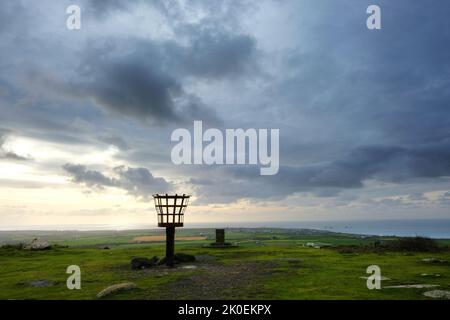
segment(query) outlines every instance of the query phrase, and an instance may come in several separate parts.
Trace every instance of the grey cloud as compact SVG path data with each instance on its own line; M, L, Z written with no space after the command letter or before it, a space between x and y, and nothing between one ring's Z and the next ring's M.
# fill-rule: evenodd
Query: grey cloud
M72 164L67 164L63 165L63 169L72 176L72 181L76 183L84 184L90 187L95 187L101 189L106 186L109 187L116 187L120 185L118 180L106 176L98 171L92 170L88 170L86 166L82 165Z
M255 39L247 35L231 34L222 30L213 31L195 26L192 31L192 36L191 45L186 48L175 48L174 57L174 62L179 64L179 69L183 71L188 75L213 79L220 79L230 77L237 77L243 74L251 75L257 71L256 59L257 55Z
M149 170L145 168L134 168L123 166L115 167L113 170L117 177L109 177L98 171L94 170L89 170L85 165L69 164L70 163L63 165L63 169L72 177L73 182L101 190L105 187L115 187L125 190L130 194L142 200L147 200L154 193L162 193L169 192L172 188L172 184L168 182L163 178L153 176Z
M199 97L185 91L183 82L186 77L195 77L199 79L220 79L239 76L256 69L255 60L256 51L254 40L248 36L231 34L222 30L204 30L197 26L192 28L189 45L182 46L172 41L155 42L136 40L111 40L87 50L83 60L83 67L79 79L72 82L75 92L78 90L93 98L96 103L113 112L151 121L155 123L181 122L187 120L199 119L212 123L219 123L213 108L203 104ZM128 48L124 55L123 48Z
M14 64L5 67L10 71L0 76L0 81L5 80L17 93L9 100L20 100L28 105L33 105L34 109L31 113L46 112L50 109L41 106L62 103L86 107L86 100L115 115L124 115L154 125L174 123L179 124L197 119L214 124L221 122L212 106L206 106L195 92L189 92L186 88L186 83L192 76L198 81L220 80L231 77L245 76L254 66L256 51L256 41L248 35L237 33L218 21L211 20L207 22L191 23L184 21L177 24L176 37L181 36L183 40L143 40L140 36L124 38L119 36L115 37L91 39L80 33L68 33L69 41L75 40L78 48L75 54L70 46L61 46L61 41L48 40L46 36L38 37L31 43L26 37L21 38L22 54L14 57ZM119 1L108 1L100 4L95 1L81 1L82 9L93 15L125 10L143 2L139 1L123 3ZM12 39L6 38L2 46L4 56L8 55L17 47ZM43 6L64 11L64 3L56 5L46 1ZM8 4L0 13L7 15L11 11L28 12L28 10L10 9ZM55 117L64 117L69 118L72 114L64 115L49 113L49 123ZM201 13L203 4L198 3L194 5ZM48 50L44 56L41 50L43 43ZM21 74L27 81L17 81ZM228 10L237 6L227 5ZM89 23L93 17L89 17L85 23ZM87 112L83 112L83 116L90 116ZM44 23L43 30L48 33ZM146 4L151 6L160 7L154 4ZM71 108L72 113L77 109Z
M105 18L110 14L117 11L121 11L128 10L132 6L143 1L135 1L137 0L132 1L112 0L103 1L89 0L82 0L82 9L86 9L87 13L97 18Z
M94 99L96 103L116 113L127 115L135 118L167 122L179 122L183 114L177 114L173 100L178 95L181 93L181 86L174 78L154 68L138 61L130 59L129 61L116 61L110 62L94 61L90 60L92 68L87 75L87 81L83 84L82 91Z
M172 185L163 178L159 177L154 177L150 171L145 168L133 168L122 166L120 166L113 169L118 174L120 182L121 187L127 190L131 194L142 197L146 198L150 196L155 193L164 193L168 192L172 189Z
M167 18L167 22L178 32L183 32L184 24L190 20L189 14L193 12L200 13L201 17L199 24L214 23L220 25L230 26L234 28L239 27L241 20L250 14L252 9L254 11L258 9L258 2L245 0L232 2L225 0L206 1L202 0L191 0L186 2L174 1L152 1L151 5L162 13Z
M0 107L2 114L1 123L23 131L27 135L51 141L79 144L92 144L98 142L91 137L98 134L90 128L79 128L74 125L78 119L97 125L99 130L104 126L118 126L121 120L125 129L127 120L120 117L124 115L151 125L180 124L189 123L193 120L202 120L213 125L222 122L214 109L215 105L206 105L196 93L185 88L187 80L192 83L192 76L198 81L222 80L228 77L245 76L249 70L246 65L255 60L255 41L247 35L236 33L233 28L226 28L224 23L210 20L206 29L202 22L192 24L184 22L178 23L176 33L184 38L183 45L178 41L143 40L140 36L125 38L119 36L106 38L90 37L85 33L68 32L64 41L55 34L48 38L49 25L31 14L32 5L19 3L15 5L6 4L0 8L0 15L5 18L15 16L27 16L19 23L35 26L36 37L31 42L28 34L20 32L20 42L10 36L23 29L13 25L14 33L10 29L8 37L2 38L1 51L2 61L0 79ZM118 1L109 1L99 4L95 1L81 1L82 10L91 14L95 12L107 14L124 10L143 2L139 1L123 3ZM64 9L71 1L56 4L48 1L41 4L43 10L61 12L64 16ZM238 6L222 3L221 15L228 15L228 10L235 10ZM213 6L207 3L208 12L217 12L218 3ZM202 12L205 3L195 3L196 8ZM93 14L83 21L86 25L93 21ZM101 110L116 115L116 117L105 117ZM20 55L14 52L19 44L22 49ZM117 142L119 148L127 149L123 142ZM101 107L92 109L92 104ZM60 28L64 28L63 18ZM107 20L99 20L100 25ZM51 24L52 29L58 25ZM147 5L158 6L154 3ZM74 41L73 45L66 45Z
M0 11L0 35L4 36L8 35L14 37L16 40L25 34L25 32L29 27L30 22L33 21L31 12L27 11L27 7L23 2L17 1L11 2L3 2ZM11 35L7 33L11 30L15 30L16 34Z
M31 159L28 157L24 157L17 154L13 152L5 152L4 150L0 150L0 159L14 160L21 161L26 161Z
M110 145L111 145L115 146L121 150L125 151L130 149L130 147L126 141L122 138L117 136L102 136L104 137L99 137L99 140Z
M189 184L198 185L212 185L214 183L213 179L201 178L190 178L189 180Z
M7 137L11 132L10 130L2 128L0 128L0 159L3 159L17 161L24 161L31 160L30 156L25 156L19 155L11 151L9 151L4 148L4 144L7 138Z
M85 52L79 77L72 79L65 90L57 90L73 98L87 96L104 109L114 113L128 116L155 124L160 124L190 122L195 119L215 124L220 122L213 108L205 105L199 97L185 90L183 81L187 77L195 77L199 79L220 79L242 75L250 68L256 69L254 62L255 48L254 42L249 36L233 35L223 32L213 34L203 31L201 35L196 36L186 48L174 42L150 42L134 40L113 40L95 45ZM128 48L124 54L122 48Z
M413 193L408 195L408 200L413 201L427 201L427 198L423 195L425 194L418 192L420 193Z
M322 187L353 188L362 187L364 180L371 179L376 179L381 181L400 182L410 179L421 178L432 178L446 176L450 176L450 144L441 145L410 148L391 146L370 146L357 148L348 154L345 158L334 161L329 164L314 166L304 169L289 171L289 175L297 178L301 185L312 187Z
M288 111L293 122L306 118L306 123L292 124L308 138L313 134L326 136L328 145L333 148L339 143L341 151L360 145L379 143L410 147L423 143L433 143L450 137L450 119L448 115L450 96L449 60L445 55L450 38L449 23L442 7L433 7L405 1L380 1L383 13L383 31L371 32L360 26L359 6L352 6L350 2L322 1L328 10L315 11L315 6L305 6L304 10L292 10L300 22L311 9L318 19L308 21L307 46L299 43L294 47L284 51L277 85L270 85L269 94ZM333 17L341 17L334 21ZM339 24L339 28L331 28Z
M402 183L419 179L426 179L450 176L450 144L410 148L391 146L368 146L357 148L350 152L343 158L330 162L300 167L286 166L281 166L278 175L266 177L259 176L257 168L243 166L229 167L225 169L217 168L211 168L212 172L207 173L207 177L198 177L189 180L200 198L199 203L234 201L241 198L247 198L260 199L264 198L281 199L291 194L303 192L310 192L321 197L336 196L342 190L349 189L362 188L365 181L372 179L384 182Z

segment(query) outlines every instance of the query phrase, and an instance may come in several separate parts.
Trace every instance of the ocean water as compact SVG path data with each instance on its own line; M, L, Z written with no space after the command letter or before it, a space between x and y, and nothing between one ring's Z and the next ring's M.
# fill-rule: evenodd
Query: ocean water
M234 227L246 227L251 228L264 227L312 229L355 234L366 235L397 236L424 236L432 238L450 239L450 219L426 219L421 220L351 220L329 221L282 221L260 222L239 222L231 223L227 222L207 223L185 223L185 228L211 228ZM0 226L0 230L85 230L116 230L139 229L152 229L157 227L154 225L106 225L95 224L91 225L51 225L29 226Z
M375 220L365 221L361 220L321 221L307 221L271 222L257 223L253 222L234 224L224 224L224 226L234 227L232 226L251 227L269 227L292 228L298 228L322 230L337 232L366 235L395 236L423 236L433 238L450 239L450 219L430 219L426 220Z

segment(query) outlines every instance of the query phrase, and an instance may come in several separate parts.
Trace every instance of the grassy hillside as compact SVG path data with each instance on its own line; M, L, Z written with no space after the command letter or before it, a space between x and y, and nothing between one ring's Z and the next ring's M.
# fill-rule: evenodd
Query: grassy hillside
M162 232L139 230L113 232L109 231L95 232L0 232L1 243L17 243L38 236L53 244L53 249L41 251L29 251L7 246L0 249L0 299L96 299L96 294L106 287L117 283L132 282L138 285L137 289L113 295L110 299L292 299L427 299L421 294L429 289L395 289L367 290L365 278L367 265L380 265L382 276L392 279L381 282L383 286L410 284L436 284L440 290L450 290L450 265L446 263L426 263L421 259L434 258L450 261L450 252L446 250L435 252L410 252L379 249L372 250L374 243L389 243L394 238L370 237L304 230L262 229L237 229L227 230L227 240L240 244L234 248L222 249L203 247L214 238L213 229L180 229L177 235L190 236L207 236L209 240L191 241L176 241L176 251L196 255L197 262L179 265L172 269L161 266L143 270L130 270L130 260L134 257L164 256L164 242L136 243L133 238L145 235L158 235ZM69 290L66 286L66 268L70 265L77 265L81 267L82 290ZM36 287L30 284L37 280L47 280L51 285L44 287ZM309 242L320 243L320 248L306 247ZM448 240L441 240L440 245L448 245ZM440 276L422 276L422 274L431 274Z

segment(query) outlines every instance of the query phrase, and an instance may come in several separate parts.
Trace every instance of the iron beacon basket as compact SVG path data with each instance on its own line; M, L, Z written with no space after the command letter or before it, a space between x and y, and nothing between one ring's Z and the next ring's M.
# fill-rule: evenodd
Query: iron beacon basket
M175 232L175 227L183 227L184 221L184 214L189 202L190 195L181 195L155 194L153 195L155 207L157 214L158 227L166 227L166 265L170 266L174 266L174 254Z

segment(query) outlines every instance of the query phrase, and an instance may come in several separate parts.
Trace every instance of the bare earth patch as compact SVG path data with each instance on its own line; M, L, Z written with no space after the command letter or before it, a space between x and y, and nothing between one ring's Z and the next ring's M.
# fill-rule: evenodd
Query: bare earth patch
M155 236L141 236L133 238L134 243L135 242L161 242L166 240L166 237L163 235L159 235ZM200 236L182 236L180 237L176 237L175 240L182 241L197 241L206 240L207 238L208 237Z
M201 273L196 273L167 285L164 290L160 292L158 299L183 299L187 298L192 299L250 299L265 292L261 280L270 274L274 264L270 262L247 262L230 265L221 265L215 264L199 266L201 270Z

